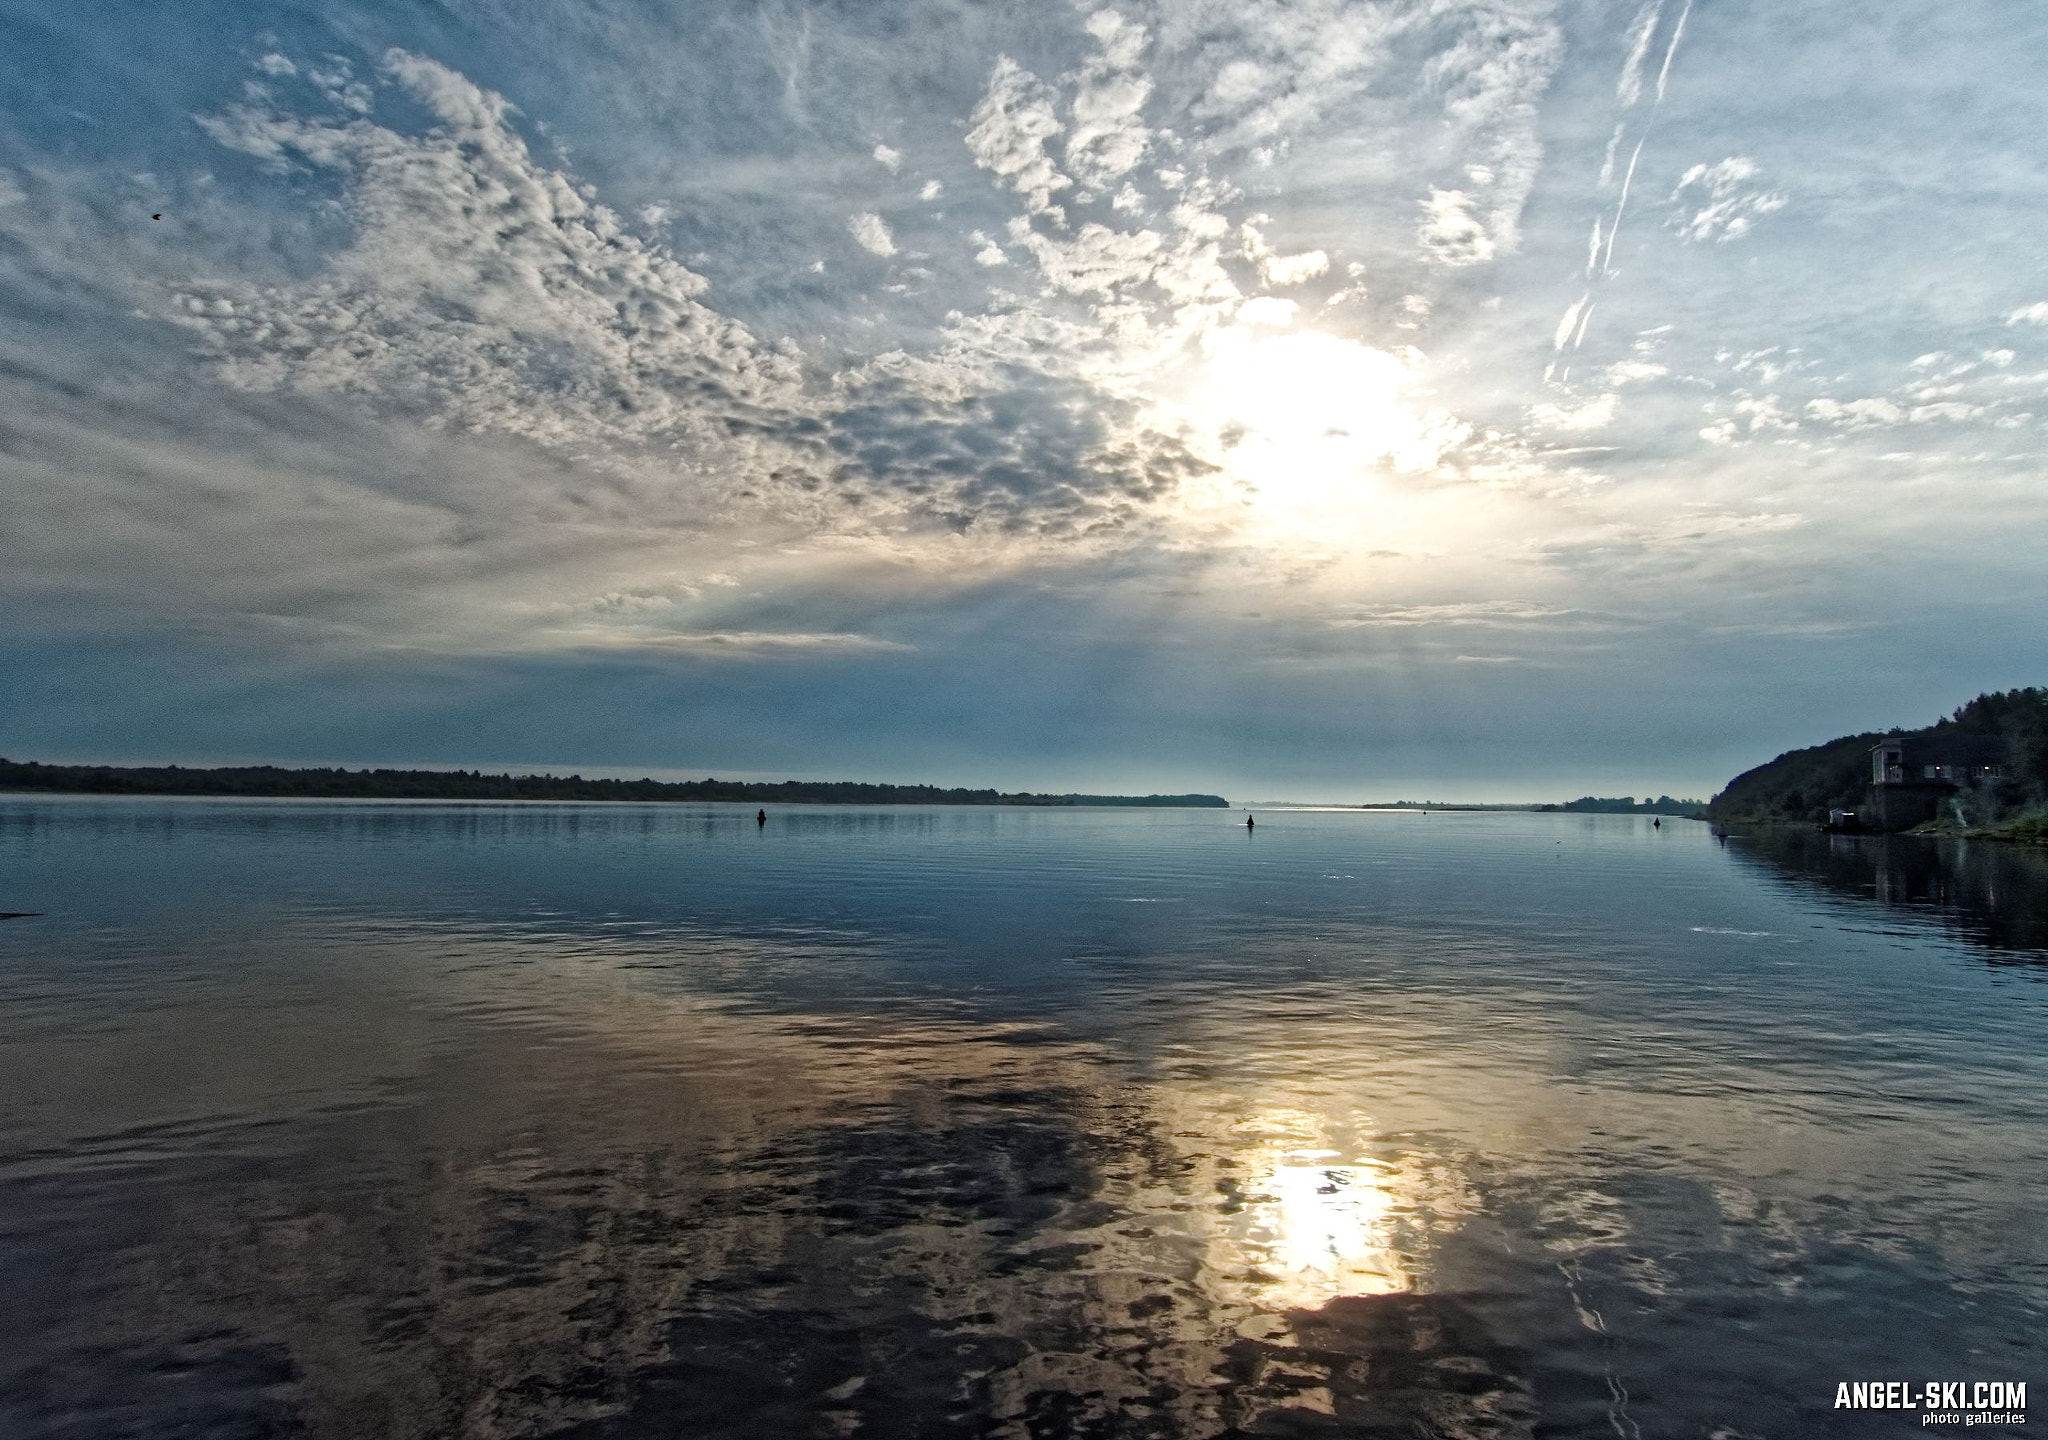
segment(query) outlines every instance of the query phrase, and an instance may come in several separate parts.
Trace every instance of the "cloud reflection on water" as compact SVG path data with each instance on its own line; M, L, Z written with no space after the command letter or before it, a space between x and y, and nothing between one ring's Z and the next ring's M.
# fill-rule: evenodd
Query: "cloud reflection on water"
M2038 1333L2040 1237L2025 1221L2043 1145L2032 1012L1986 1005L1982 974L1923 938L1877 944L1800 895L1762 887L1700 831L1654 836L1630 822L1519 815L1433 829L1357 814L1276 819L1254 846L1175 817L824 812L765 837L740 813L110 805L77 822L0 827L50 917L0 971L0 1157L0 1255L19 1292L0 1329L0 1424L140 1430L172 1413L216 1430L389 1436L837 1434L1211 1436L1336 1422L1362 1434L1611 1434L1621 1391L1646 1430L1758 1432L1803 1411L1815 1367L1934 1366L1959 1343Z
M1124 1083L1102 1048L1033 1027L926 1014L766 1015L642 987L627 972L537 941L436 932L380 939L435 972L430 983L355 1021L367 1035L430 1031L432 1043L388 1058L370 1044L314 1088L284 1097L247 1062L183 1092L207 1114L70 1140L0 1175L11 1194L34 1193L48 1259L63 1254L103 1305L45 1315L51 1327L7 1390L110 1420L167 1364L196 1376L217 1423L290 1413L327 1435L518 1435L575 1423L634 1434L667 1404L697 1433L804 1433L963 1405L1019 1425L1049 1404L1073 1406L1068 1420L1146 1410L1177 1434L1216 1434L1260 1389L1216 1379L1247 1348L1292 1348L1293 1318L1338 1298L1426 1288L1427 1224L1398 1164L1300 1148L1347 1126L1298 1108L1246 1115L1230 1088ZM174 1016L191 1067L240 1041ZM1285 1383L1275 1393L1291 1408L1328 1408L1327 1389ZM102 1357L59 1401L67 1353ZM843 1375L798 1360L839 1354ZM646 1409L646 1388L683 1390Z

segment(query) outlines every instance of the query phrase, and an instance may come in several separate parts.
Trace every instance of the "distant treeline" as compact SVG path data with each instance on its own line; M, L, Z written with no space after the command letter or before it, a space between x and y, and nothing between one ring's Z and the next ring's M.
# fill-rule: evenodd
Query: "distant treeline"
M778 782L615 780L579 776L488 774L477 771L315 768L255 766L206 768L49 765L0 759L0 790L106 794L307 798L626 801L732 801L758 805L822 803L956 805L1228 807L1224 797L1198 794L1141 796L1008 794L994 790L843 782Z
M1668 815L1675 816L1693 816L1703 813L1707 807L1706 802L1695 799L1678 799L1665 795L1639 802L1632 796L1609 798L1587 796L1558 805L1539 807L1545 810L1584 813Z
M1831 809L1856 810L1864 804L1871 779L1871 748L1887 737L1936 739L1967 736L1993 739L2002 747L2004 775L1982 783L1983 797L2003 824L2048 811L2048 688L2033 687L1979 695L1946 718L1924 729L1868 732L1785 753L1736 777L1709 803L1710 816L1721 821L1822 821Z

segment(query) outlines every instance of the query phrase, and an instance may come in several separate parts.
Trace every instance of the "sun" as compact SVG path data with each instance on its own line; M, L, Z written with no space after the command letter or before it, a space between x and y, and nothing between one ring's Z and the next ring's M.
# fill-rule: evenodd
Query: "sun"
M1315 530L1360 518L1372 505L1384 472L1426 468L1442 450L1440 427L1411 401L1417 378L1411 358L1321 331L1236 323L1211 333L1187 398L1188 420L1206 433L1223 472L1249 487L1264 518L1286 528Z

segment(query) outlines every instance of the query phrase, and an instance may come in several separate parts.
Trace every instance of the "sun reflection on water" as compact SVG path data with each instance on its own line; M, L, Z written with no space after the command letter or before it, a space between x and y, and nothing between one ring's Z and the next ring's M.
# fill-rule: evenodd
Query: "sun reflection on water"
M1390 1247L1391 1170L1376 1163L1333 1164L1334 1152L1296 1152L1279 1158L1262 1186L1270 1197L1250 1238L1265 1245L1270 1267L1296 1306L1316 1306L1342 1295L1382 1294L1413 1288L1413 1282Z
M1366 1131L1365 1116L1340 1125L1303 1110L1265 1112L1233 1126L1248 1143L1218 1182L1227 1199L1211 1239L1207 1270L1237 1303L1262 1312L1319 1308L1340 1297L1383 1295L1427 1288L1421 1252L1431 1214L1464 1209L1461 1196L1431 1197L1428 1177L1410 1165L1367 1155L1351 1136Z

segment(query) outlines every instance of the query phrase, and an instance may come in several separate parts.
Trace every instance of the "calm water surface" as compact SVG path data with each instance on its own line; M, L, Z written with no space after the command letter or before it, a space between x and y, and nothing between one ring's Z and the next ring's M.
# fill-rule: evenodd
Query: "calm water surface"
M1618 817L1274 812L1249 835L1229 812L810 808L606 807L0 799L0 909L46 912L0 923L0 1436L1216 1436L1231 1435L1773 1437L1924 1434L1919 1417L1832 1411L1841 1380L2021 1380L2048 1392L2048 863L2018 851L1786 835L1716 840L1702 824Z

